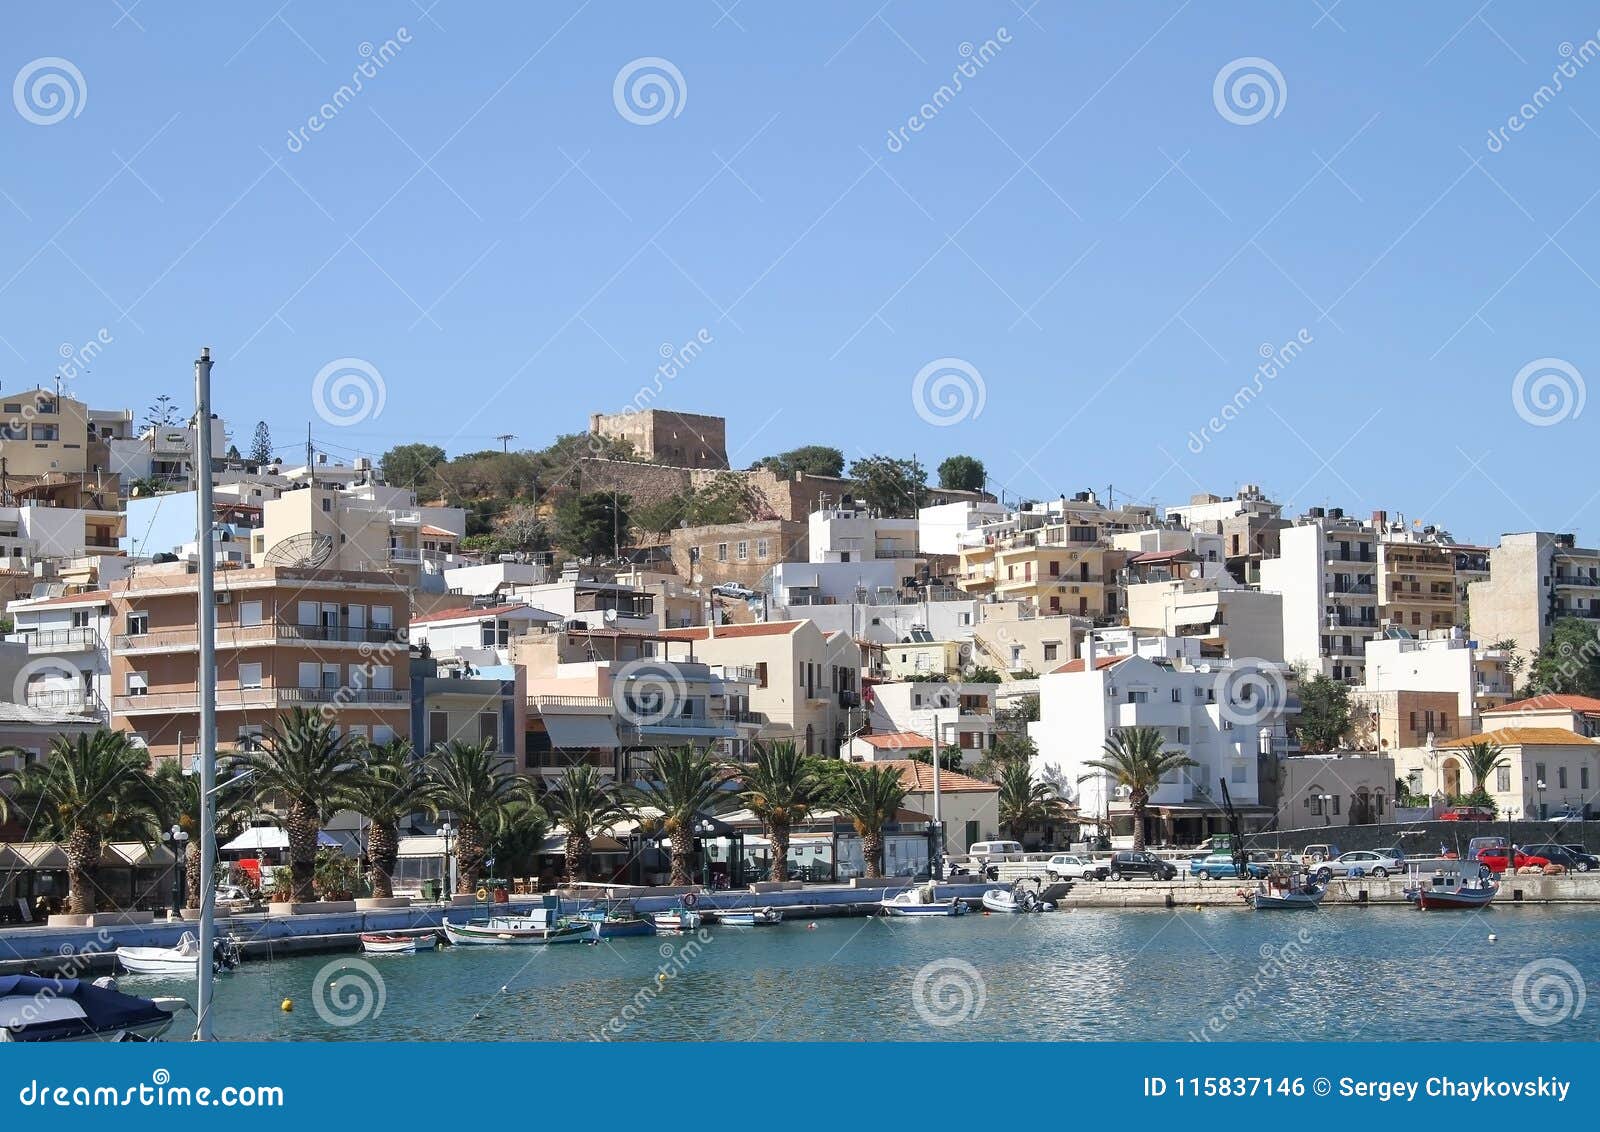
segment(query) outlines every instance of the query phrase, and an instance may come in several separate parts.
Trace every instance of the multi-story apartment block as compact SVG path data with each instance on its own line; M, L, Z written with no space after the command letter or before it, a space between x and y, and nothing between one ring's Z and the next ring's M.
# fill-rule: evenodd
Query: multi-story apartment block
M1377 545L1379 559L1376 575L1381 620L1389 626L1402 628L1412 635L1449 630L1463 621L1455 578L1455 552L1450 546L1434 543L1380 541Z
M656 595L610 579L586 568L567 566L556 580L512 584L503 588L502 593L508 601L522 601L554 614L564 622L580 622L595 628L608 628L648 633L661 627Z
M1171 773L1152 795L1147 815L1151 843L1194 843L1225 827L1218 782L1226 781L1232 800L1248 825L1261 825L1269 813L1258 801L1259 762L1287 752L1283 713L1288 697L1271 694L1272 685L1283 686L1283 672L1274 666L1228 664L1202 660L1197 642L1172 637L1141 637L1130 630L1109 630L1086 637L1082 655L1039 678L1040 720L1028 726L1038 751L1033 770L1066 796L1076 796L1082 820L1108 820L1117 838L1131 834L1131 810L1110 779L1085 764L1101 757L1105 742L1118 728L1147 727L1158 729L1168 749L1185 753L1200 765Z
M1282 518L1282 505L1268 500L1257 485L1247 484L1241 487L1236 497L1225 498L1210 494L1194 495L1188 505L1167 507L1166 516L1193 531L1212 533L1222 537L1227 568L1239 583L1251 585L1259 584L1261 562L1279 555L1279 531L1292 524Z
M963 500L958 502L937 504L920 508L917 523L919 548L923 554L958 555L974 532L980 531L987 525L1004 522L1011 510L1001 503L978 500Z
M1517 655L1524 659L1549 642L1551 629L1562 618L1577 618L1600 624L1600 550L1579 547L1571 533L1525 532L1503 535L1489 556L1489 577L1468 584L1470 624L1476 638L1490 642L1510 642Z
M917 552L917 520L881 517L856 507L830 507L813 512L808 519L808 562L776 564L765 584L778 606L843 604L893 603L911 599L917 591L926 561Z
M150 425L132 436L101 435L109 457L108 470L119 476L125 492L138 487L143 490L153 486L159 490L192 490L196 484L199 431L188 422L166 427ZM225 421L213 415L210 422L212 452L220 458L227 446ZM117 425L107 421L105 428L115 430ZM98 414L90 414L98 422Z
M436 657L412 657L410 663L410 741L414 751L426 752L453 741L487 744L520 769L525 759L525 735L527 730L525 676L521 669L508 665L484 666L448 661L443 663Z
M511 663L512 649L515 641L529 632L560 623L557 615L519 601L500 604L476 604L469 608L443 610L411 617L409 642L435 658L456 659L472 664L492 666Z
M726 420L721 417L658 409L644 410L614 414L591 413L589 430L592 435L628 442L639 459L676 467L726 469L729 465L726 446Z
M1463 630L1454 628L1420 637L1383 637L1366 642L1365 692L1398 691L1448 693L1456 698L1452 713L1459 722L1460 730L1451 733L1451 737L1480 730L1484 713L1506 704L1513 694L1509 652L1487 646L1483 642L1469 639Z
M1115 622L1121 612L1118 574L1132 555L1091 542L1079 545L1052 542L1036 545L976 548L962 551L957 583L966 592L982 597L992 595L1000 601L1026 601L1044 615L1067 614L1092 618L1098 623Z
M1128 626L1162 635L1190 637L1200 641L1207 656L1255 659L1278 662L1284 661L1283 595L1244 588L1225 572L1218 577L1201 577L1128 585L1125 590Z
M1381 631L1376 578L1379 558L1377 533L1367 524L1345 517L1342 510L1317 508L1279 533L1279 557L1263 560L1260 566L1261 590L1281 595L1284 630L1283 656L1290 662L1350 683L1360 683L1365 666L1365 643Z
M226 746L250 741L287 708L304 707L333 712L341 730L382 742L411 733L407 636L409 596L389 575L300 568L267 567L219 571L216 583L218 740ZM112 621L110 672L112 726L141 735L155 757L192 756L198 732L198 578L189 564L141 567L107 587Z
M6 640L23 645L26 655L9 690L1 698L42 710L79 715L109 723L109 649L112 621L109 594L101 590L11 601L6 611L13 621L13 630Z
M942 751L959 750L963 767L980 760L993 744L996 684L953 680L879 683L867 687L865 694L870 725L875 734L913 733L938 739Z
M812 621L806 620L739 625L707 626L662 632L662 638L691 643L693 658L713 666L752 670L756 680L749 694L749 709L764 718L761 738L792 738L807 753L835 757L847 736L861 726L861 647L845 633L824 634Z
M1024 678L1052 669L1076 656L1083 639L1093 626L1092 618L1069 615L1039 615L1030 602L1015 601L978 603L979 620L973 630L974 664L994 668L1015 678Z

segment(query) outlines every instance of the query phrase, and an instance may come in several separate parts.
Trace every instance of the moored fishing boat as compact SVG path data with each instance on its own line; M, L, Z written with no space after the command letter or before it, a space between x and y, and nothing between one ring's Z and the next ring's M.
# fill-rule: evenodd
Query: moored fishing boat
M717 923L723 926L742 927L770 926L780 923L783 917L782 910L766 907L758 909L727 909L717 910L715 914Z
M1318 885L1301 873L1286 875L1275 871L1262 879L1254 890L1241 893L1247 903L1256 911L1283 910L1316 910L1327 891L1327 884Z
M701 912L680 905L676 907L651 913L650 918L656 931L671 933L689 931L699 928L704 920Z
M881 900L878 905L884 914L897 917L914 918L963 915L968 911L967 905L959 899L938 900L931 890L931 886L906 889L894 897Z
M1415 883L1405 889L1406 898L1425 911L1472 909L1484 907L1494 899L1498 892L1499 885L1488 867L1480 865L1477 877L1466 878L1458 871L1447 873L1439 871L1426 881L1419 876L1413 878Z
M443 927L447 940L455 946L532 945L581 941L586 936L592 937L592 925L585 922L553 918L540 915L503 915L461 924L445 921Z
M117 947L116 954L119 963L126 973L196 976L201 952L200 945L193 933L185 932L174 947ZM238 946L230 940L226 942L218 941L213 950L212 971L217 972L231 969L238 964Z
M655 926L650 920L640 915L631 901L622 900L614 901L609 900L589 906L572 917L576 921L588 924L593 938L617 938L655 934Z
M416 934L392 933L362 933L359 938L362 952L366 954L412 954L435 949L437 942L437 934L430 932Z
M168 1031L177 1012L188 1008L188 1003L178 998L148 998L121 993L110 979L95 982L73 979L55 979L26 975L0 976L0 1042L89 1041L122 1041L153 1040Z
M981 898L981 904L986 911L993 913L1021 913L1042 912L1053 906L1049 902L1041 901L1033 890L1012 888L1013 889L993 888L985 891Z

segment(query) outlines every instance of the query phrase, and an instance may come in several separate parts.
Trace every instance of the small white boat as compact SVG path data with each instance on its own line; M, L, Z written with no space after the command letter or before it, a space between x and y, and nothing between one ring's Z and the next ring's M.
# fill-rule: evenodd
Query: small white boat
M651 913L650 918L657 932L680 932L693 930L699 928L703 921L703 914L691 908L677 907Z
M537 915L506 915L460 924L445 921L443 927L447 940L457 946L549 944L578 941L593 934L589 923L547 918Z
M27 975L0 976L0 1043L60 1041L147 1041L157 1039L170 1028L177 1013L190 1007L180 998L146 998L118 992L112 980L50 979Z
M892 898L886 898L880 901L880 908L886 915L911 918L916 917L956 916L965 914L969 909L962 900L953 898L945 900L936 899L931 892L931 886L905 889Z
M1244 899L1255 911L1280 910L1316 910L1327 891L1327 884L1317 885L1302 874L1290 876L1274 873L1261 880L1255 890L1244 893Z
M126 973L196 976L201 953L199 941L191 932L184 932L175 947L117 947L116 954L119 963ZM219 942L212 958L214 972L229 970L237 964L237 947L231 942Z
M1047 902L1041 901L1033 891L1024 889L1020 892L1014 889L993 888L985 891L981 898L982 907L990 913L1024 913L1041 912L1052 906Z
M420 934L382 933L361 933L360 938L361 951L366 954L413 954L420 951L430 951L435 949L437 942L437 935L431 932Z
M783 917L782 910L771 908L759 909L733 909L719 910L715 913L718 924L724 926L745 927L768 926L780 923Z

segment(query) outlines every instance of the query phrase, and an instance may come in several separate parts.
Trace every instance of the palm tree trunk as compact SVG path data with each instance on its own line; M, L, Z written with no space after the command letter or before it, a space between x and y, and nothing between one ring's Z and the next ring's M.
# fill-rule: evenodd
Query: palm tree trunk
M184 883L185 891L185 907L191 910L199 910L203 888L201 847L197 838L190 838L185 851Z
M476 823L463 820L456 843L456 852L458 875L457 894L471 894L476 892L479 880L483 873L486 850L480 829Z
M69 888L66 908L71 915L88 915L94 913L96 904L94 877L102 851L101 837L93 828L85 824L76 824L64 848L68 861Z
M398 829L393 823L375 823L369 828L368 841L368 857L372 895L376 898L384 899L393 897L392 876L398 857Z
M769 819L768 832L772 854L771 880L782 883L788 881L788 853L790 842L790 828L787 821Z
M883 843L881 830L872 830L862 836L865 878L874 879L883 877L882 868Z
M588 879L589 861L591 850L590 838L583 832L570 832L565 841L565 858L566 880L568 884L577 883Z
M685 886L693 884L692 865L694 842L692 827L684 823L677 823L670 832L671 870L671 883L675 886Z
M1144 849L1146 844L1145 827L1145 815L1148 795L1141 791L1135 791L1130 796L1130 802L1133 818L1133 843L1132 848L1137 851Z
M318 836L321 830L317 815L312 806L298 799L289 806L287 820L292 888L291 901L297 903L315 902L315 866Z

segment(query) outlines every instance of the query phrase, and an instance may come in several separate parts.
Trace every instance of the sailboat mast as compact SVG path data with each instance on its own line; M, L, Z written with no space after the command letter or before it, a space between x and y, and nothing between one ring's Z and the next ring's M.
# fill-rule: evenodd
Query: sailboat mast
M212 444L210 379L212 364L209 347L204 347L195 363L197 456L196 460L198 581L198 648L199 738L195 757L199 760L201 804L200 841L200 875L189 882L200 886L199 955L197 966L197 1023L195 1041L213 1040L212 1020L215 889L216 822L215 809L216 700L215 637L215 549L212 538L213 524Z

